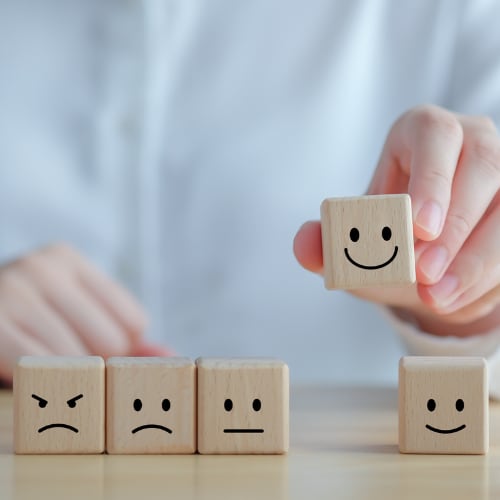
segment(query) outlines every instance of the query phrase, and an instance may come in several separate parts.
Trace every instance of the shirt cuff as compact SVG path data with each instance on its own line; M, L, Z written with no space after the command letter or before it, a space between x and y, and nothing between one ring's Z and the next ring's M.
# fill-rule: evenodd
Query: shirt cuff
M489 377L489 391L492 398L500 400L500 327L487 332L480 332L476 335L464 338L451 336L441 337L422 331L409 316L405 317L401 314L396 314L388 308L382 307L382 312L398 333L405 348L410 355L429 356L478 356L483 357L487 360Z

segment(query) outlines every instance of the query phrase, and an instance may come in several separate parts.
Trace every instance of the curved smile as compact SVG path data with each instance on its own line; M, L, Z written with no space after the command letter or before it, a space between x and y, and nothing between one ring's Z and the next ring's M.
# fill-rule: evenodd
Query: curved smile
M466 428L466 425L464 424L456 428L452 429L439 429L431 426L427 424L425 427L430 430L437 433L444 434L449 434L453 433L458 432Z
M136 428L131 431L134 434L139 431L146 429L157 429L162 430L168 433L172 433L172 430L167 427L161 425L153 424L146 424L148 425L143 425Z
M378 265L372 266L364 265L357 262L351 258L348 252L347 248L344 248L344 252L346 257L350 263L359 268L367 270L374 270L382 268L388 265L396 258L398 251L398 246L395 246L393 255L390 258L390 259L383 263Z
M44 426L39 429L38 428L38 433L42 433L46 430L54 428L62 428L70 430L76 433L79 433L78 429L70 425L61 423L54 423L56 424L51 424Z

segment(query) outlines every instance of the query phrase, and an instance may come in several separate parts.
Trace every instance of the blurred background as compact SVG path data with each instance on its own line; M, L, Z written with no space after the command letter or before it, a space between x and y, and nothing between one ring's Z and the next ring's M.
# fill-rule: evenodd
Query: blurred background
M499 109L496 95L488 99L488 58L495 47L486 46L478 57L474 43L494 20L481 1L475 8L466 2L423 0L418 2L317 0L313 1L257 0L246 2L223 0L119 0L57 1L3 0L0 4L0 258L5 262L49 242L68 241L136 294L151 315L148 337L159 340L183 355L276 356L289 363L294 382L324 382L395 383L401 347L397 336L377 309L342 292L326 292L321 279L302 270L292 255L292 238L303 221L319 218L319 205L325 197L363 194L369 182L388 131L397 116L416 104L431 102L458 111L491 114Z

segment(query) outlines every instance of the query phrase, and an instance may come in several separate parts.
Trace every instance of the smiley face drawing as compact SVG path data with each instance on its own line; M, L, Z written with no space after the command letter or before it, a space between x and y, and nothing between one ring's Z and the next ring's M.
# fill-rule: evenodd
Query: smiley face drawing
M401 359L399 367L399 448L401 453L456 454L485 454L488 449L488 383L486 362L483 358L473 357L446 357L434 356L430 357L408 356Z
M106 361L107 393L107 431L106 436L107 452L111 454L183 454L194 453L196 449L196 375L194 362L186 358L144 357L140 358L126 357L112 357Z
M196 362L198 373L198 451L202 454L279 454L288 451L289 429L288 387L289 383L288 366L280 360L261 358L199 358Z
M398 246L394 245L394 250L391 257L387 260L379 264L372 265L368 265L360 263L354 260L349 254L348 247L344 248L344 252L347 259L350 263L357 267L361 269L369 270L373 270L380 269L387 266L393 262L397 255L398 251ZM392 229L388 226L384 226L381 232L382 239L385 241L390 241L392 236ZM360 231L354 226L349 233L350 240L355 243L359 242L360 236Z
M436 433L441 434L451 434L462 431L466 428L466 424L460 425L454 428L448 428L444 429L432 426L429 423L424 426L429 430ZM435 399L431 398L427 402L427 407L428 411L432 413L436 410L437 406ZM460 398L455 401L455 407L457 412L463 412L465 405L464 400Z
M332 198L324 200L321 207L321 225L325 287L329 289L350 289L371 286L409 284L415 282L415 269L410 196L404 195L379 195L345 198Z
M15 369L14 378L14 448L16 453L25 454L74 454L103 453L105 440L104 362L102 358L93 356L83 357L62 357L57 356L37 357L25 356L20 359Z

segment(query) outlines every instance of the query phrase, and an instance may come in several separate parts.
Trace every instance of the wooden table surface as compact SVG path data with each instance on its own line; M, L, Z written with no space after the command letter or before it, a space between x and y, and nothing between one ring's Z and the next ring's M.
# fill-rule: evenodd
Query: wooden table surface
M291 449L288 455L280 456L125 456L94 455L90 456L17 456L12 453L12 397L9 391L0 391L0 499L126 499L143 500L155 498L190 499L306 499L427 499L500 499L500 403L491 403L490 453L484 456L399 455L397 448L397 392L396 388L338 387L301 387L291 390Z

